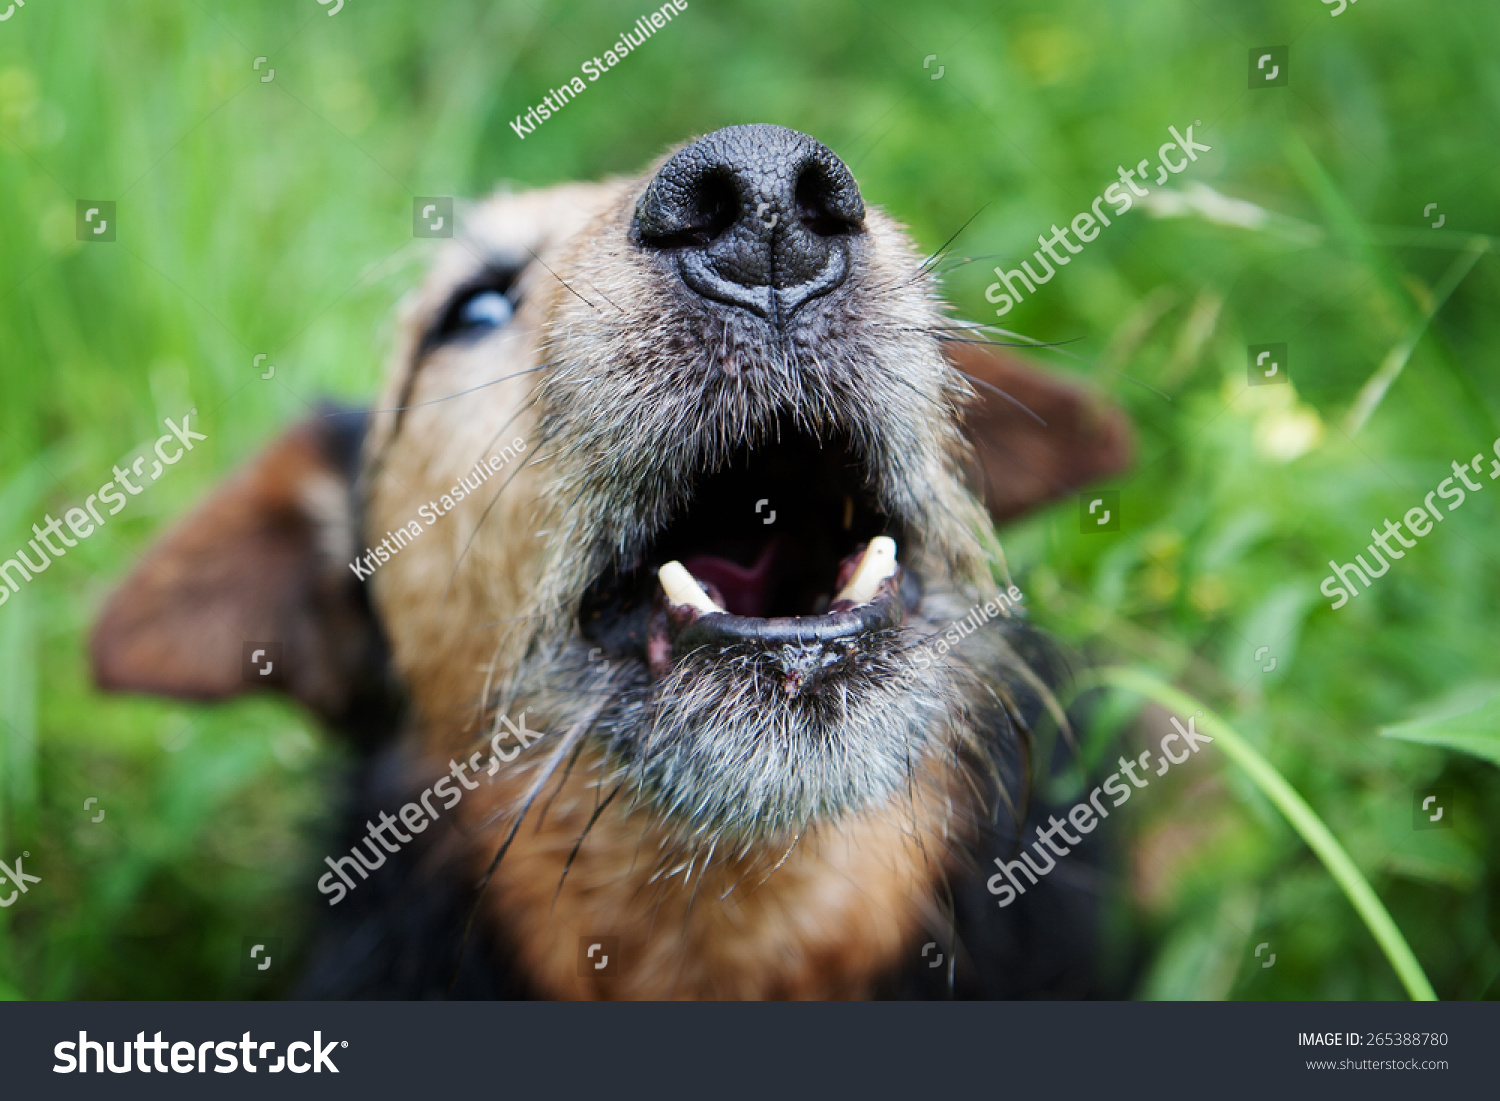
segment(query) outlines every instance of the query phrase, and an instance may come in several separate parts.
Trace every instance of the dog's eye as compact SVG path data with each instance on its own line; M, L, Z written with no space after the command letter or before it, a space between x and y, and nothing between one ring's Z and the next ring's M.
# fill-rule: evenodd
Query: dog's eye
M511 301L505 294L494 290L485 290L471 296L461 303L456 326L463 330L497 328L508 322L514 311Z
M506 325L514 315L516 305L511 293L511 278L496 276L460 291L451 300L438 325L430 332L426 344L433 346L454 340L479 338Z

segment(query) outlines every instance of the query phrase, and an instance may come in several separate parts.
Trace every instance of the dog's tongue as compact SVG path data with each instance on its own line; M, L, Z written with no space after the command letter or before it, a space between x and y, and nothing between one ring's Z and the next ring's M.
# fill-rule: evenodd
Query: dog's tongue
M779 541L773 540L764 550L752 566L745 567L723 557L705 555L688 558L683 564L689 573L718 590L724 609L733 614L752 617L762 617L768 598L773 563Z

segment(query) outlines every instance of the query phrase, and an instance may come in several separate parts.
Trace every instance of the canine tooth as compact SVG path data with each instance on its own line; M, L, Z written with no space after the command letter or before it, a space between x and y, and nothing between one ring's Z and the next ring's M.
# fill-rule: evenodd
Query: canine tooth
M885 536L878 536L870 540L865 552L846 586L835 597L835 601L848 601L858 605L868 603L873 600L881 583L894 574L897 568L895 541Z
M660 567L658 574L664 592L673 605L690 606L704 614L724 614L725 609L717 605L706 593L697 581L680 562L674 560Z

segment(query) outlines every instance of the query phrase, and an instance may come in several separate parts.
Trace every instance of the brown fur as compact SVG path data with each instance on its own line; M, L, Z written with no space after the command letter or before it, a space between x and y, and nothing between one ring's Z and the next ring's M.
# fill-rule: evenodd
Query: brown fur
M987 441L978 454L985 504L997 522L1010 519L1127 467L1132 459L1132 439L1124 421L1085 392L1065 388L1010 359L994 355L992 349L982 344L955 344L948 351L952 364L980 385L992 398L971 411L966 425L972 437ZM1059 437L1073 442L1070 448L1058 448L1053 441ZM1040 424L1047 429L1044 435L1035 430Z
M346 473L318 423L304 423L280 440L176 526L122 584L94 627L91 648L96 680L102 688L137 690L204 700L225 699L243 692L242 651L245 641L276 640L284 646L284 675L274 682L328 720L340 720L374 661L366 611L346 564L353 553L356 535Z
M687 876L657 875L654 856L669 839L641 816L610 807L594 825L564 881L563 870L598 803L590 762L581 760L536 833L524 827L499 868L487 896L487 909L510 934L531 979L552 997L623 999L708 998L720 999L859 998L872 994L872 981L906 948L926 915L920 907L942 865L944 816L928 805L921 806L919 833L904 819L882 813L804 838L777 868L778 853L716 862ZM619 936L621 971L612 978L580 978L576 961L580 937ZM512 793L499 786L484 799L461 807L475 826L509 804ZM924 789L920 801L943 808L943 792ZM492 853L481 852L475 866L481 874Z
M647 803L619 793L619 768L587 733L597 694L622 682L583 663L575 626L579 596L599 571L627 557L641 538L625 517L628 471L658 461L711 462L716 448L766 432L765 400L723 405L712 418L718 436L674 439L669 424L641 425L711 367L727 394L771 385L784 364L726 323L721 338L679 322L672 293L623 234L648 173L638 179L499 196L468 213L464 235L441 254L427 283L406 305L396 361L368 435L360 494L367 542L414 519L476 462L519 436L527 451L376 571L369 586L397 673L413 704L412 739L435 769L467 759L523 708L541 740L455 808L476 882L493 870L482 909L539 993L565 998L830 998L866 996L918 935L982 807L954 740L910 763L910 783L899 797L783 837L691 844ZM931 582L935 623L993 592L985 515L962 479L973 457L959 429L961 408L1006 437L1008 460L978 445L992 510L1008 516L1119 466L1128 450L1121 421L1026 367L997 367L994 352L956 345L963 366L1061 414L1050 435L1008 414L1009 404L985 391L973 397L931 333L938 306L901 227L872 208L861 287L878 320L830 316L827 346L870 350L870 362L911 362L900 380L847 356L855 391L879 392L895 438L869 460L890 507L917 538L905 552ZM94 656L103 685L218 698L237 690L239 638L295 636L306 665L294 692L319 708L337 708L333 652L350 607L319 594L338 591L349 573L308 568L363 550L348 538L337 555L320 549L306 487L317 483L320 460L294 435L187 521L117 595L96 630ZM425 350L423 338L457 287L490 260L523 265L518 314L505 330L479 343ZM577 943L587 935L620 937L619 975L580 978ZM828 395L805 388L796 413L815 422ZM236 579L270 574L282 580L247 599ZM1088 460L1070 460L1081 437L1095 441ZM295 623L328 620L327 637ZM818 346L778 354L817 357ZM1017 459L1035 470L1017 478Z

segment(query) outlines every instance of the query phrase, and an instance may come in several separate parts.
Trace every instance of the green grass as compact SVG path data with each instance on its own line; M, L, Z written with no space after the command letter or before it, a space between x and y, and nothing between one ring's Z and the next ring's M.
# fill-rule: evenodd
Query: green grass
M1140 460L1121 481L1123 530L1084 536L1070 500L1005 532L1006 551L1036 618L1077 647L1179 684L1222 716L1317 813L1445 999L1500 995L1500 783L1486 693L1500 676L1498 486L1488 483L1363 596L1334 612L1317 590L1330 558L1344 560L1500 433L1500 288L1494 135L1500 116L1500 11L1478 5L1358 4L1335 20L1314 0L958 2L935 9L896 3L691 3L685 14L522 142L507 122L605 48L644 5L348 1L335 18L312 0L30 3L0 28L0 541L7 556L42 515L79 502L167 418L196 405L209 439L107 526L0 608L0 860L22 852L44 882L0 916L0 997L248 996L276 992L240 975L242 936L306 937L311 879L338 796L341 754L289 706L258 698L216 708L101 697L88 687L84 637L102 599L153 539L257 446L323 396L369 400L388 354L391 310L429 254L409 230L413 195L478 195L502 179L528 186L635 170L682 137L737 122L772 121L811 132L848 160L868 200L892 210L931 251L967 221L946 286L961 316L995 322L983 288L1116 177L1188 123L1212 149L1180 177L1270 212L1255 229L1130 211L1002 323L1036 340L1073 342L1035 357L1091 383L1129 411L1139 431ZM1336 881L1242 770L1195 760L1121 820L1123 929L1146 943L1141 997L1401 998L1403 986ZM1245 388L1247 344L1288 342L1293 385ZM1250 47L1291 44L1291 87L1247 91ZM76 199L116 200L118 241L83 245L73 238ZM1450 788L1453 829L1412 830L1418 788ZM1118 725L1101 724L1084 753L1112 761ZM1253 950L1270 941L1278 964L1263 970Z

